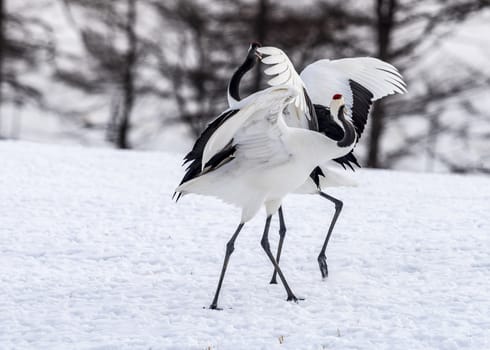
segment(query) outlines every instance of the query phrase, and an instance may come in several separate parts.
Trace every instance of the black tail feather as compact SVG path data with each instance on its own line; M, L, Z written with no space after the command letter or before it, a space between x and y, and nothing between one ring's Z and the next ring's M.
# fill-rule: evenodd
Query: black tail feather
M351 165L353 164L360 168L362 168L361 167L354 154L353 155L353 151L352 151L346 155L345 156L334 159L334 161L343 166L343 167L346 171L346 165L353 171L355 171L354 167Z

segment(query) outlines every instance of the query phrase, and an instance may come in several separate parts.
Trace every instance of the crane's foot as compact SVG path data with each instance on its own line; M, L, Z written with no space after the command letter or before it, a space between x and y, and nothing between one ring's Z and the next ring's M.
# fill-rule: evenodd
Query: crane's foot
M270 284L277 284L277 282L276 275L278 275L274 272L270 282Z
M322 278L324 279L328 277L328 268L326 260L326 256L324 254L320 254L318 257L318 261L321 274L322 274Z
M287 301L291 301L297 303L299 302L297 301L301 301L306 299L300 297L300 298L297 297L293 294L290 295L288 295L287 300Z
M209 308L209 309L214 310L220 311L223 309L221 308L220 308L216 305L218 304L211 304Z

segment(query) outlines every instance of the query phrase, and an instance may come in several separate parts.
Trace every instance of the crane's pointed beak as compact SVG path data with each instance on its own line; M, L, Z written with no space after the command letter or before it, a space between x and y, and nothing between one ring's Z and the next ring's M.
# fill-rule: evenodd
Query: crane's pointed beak
M259 60L262 60L263 58L263 56L257 51L255 51L254 54Z

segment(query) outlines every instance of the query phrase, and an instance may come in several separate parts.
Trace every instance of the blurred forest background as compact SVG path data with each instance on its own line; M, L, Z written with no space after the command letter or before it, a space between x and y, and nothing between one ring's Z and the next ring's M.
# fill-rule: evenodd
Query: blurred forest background
M234 0L0 0L0 138L116 147L123 149L159 149L184 152L207 122L226 108L226 87L233 71L244 59L250 41L258 41L267 46L276 46L285 50L299 71L315 59L360 56L375 56L394 64L406 78L409 94L384 99L375 105L368 123L368 128L357 152L363 166L412 170L490 173L490 0L310 0L304 1ZM244 95L266 86L260 68L248 74L243 86Z

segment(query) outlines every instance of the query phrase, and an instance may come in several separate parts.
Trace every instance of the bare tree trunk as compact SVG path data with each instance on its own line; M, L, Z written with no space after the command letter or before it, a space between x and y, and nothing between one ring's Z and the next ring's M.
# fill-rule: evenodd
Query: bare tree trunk
M384 105L381 101L377 101L374 105L371 114L371 125L369 137L369 146L368 153L367 166L373 168L380 168L380 162L379 158L380 150L381 136L384 130L384 120L385 114Z
M124 75L122 85L123 98L121 116L120 120L117 127L117 135L116 144L118 148L124 149L128 149L131 147L129 142L130 122L131 113L134 105L135 92L134 89L134 72L136 60L137 41L135 32L136 10L136 0L127 0L128 6L126 34L128 46Z
M390 58L391 38L394 27L394 16L397 6L397 0L377 0L376 5L377 25L376 29L377 33L377 41L378 49L377 56L382 60L388 61ZM383 101L379 101L375 103L371 117L371 125L369 141L369 146L367 164L368 167L377 168L381 167L380 156L380 145L385 126L386 112Z
M427 139L426 152L426 165L425 172L434 172L434 165L437 153L437 141L440 129L439 112L429 115L429 131Z
M255 40L262 44L265 44L265 40L267 39L268 15L269 4L268 0L258 0L257 13L256 17L255 30L256 38ZM253 91L259 91L262 79L262 73L260 65L257 65L255 72L254 80L253 85Z
M1 129L2 113L3 97L4 69L3 65L4 61L5 49L4 51L5 45L5 24L4 26L5 18L5 4L4 0L0 0L0 140L1 138Z

